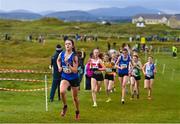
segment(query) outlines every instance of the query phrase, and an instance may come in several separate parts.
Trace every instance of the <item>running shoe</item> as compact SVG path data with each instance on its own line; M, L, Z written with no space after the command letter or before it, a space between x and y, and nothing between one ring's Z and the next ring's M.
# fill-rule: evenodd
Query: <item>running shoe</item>
M121 102L123 105L125 103L124 99L122 99Z
M80 119L80 112L79 111L75 111L76 115L75 114L75 119L78 120Z
M151 100L153 98L150 96L148 96L148 100Z
M93 107L97 107L97 103L95 103L94 102Z
M139 94L137 94L137 99L139 99Z
M67 111L67 105L64 105L64 106L61 112L61 116L64 117Z

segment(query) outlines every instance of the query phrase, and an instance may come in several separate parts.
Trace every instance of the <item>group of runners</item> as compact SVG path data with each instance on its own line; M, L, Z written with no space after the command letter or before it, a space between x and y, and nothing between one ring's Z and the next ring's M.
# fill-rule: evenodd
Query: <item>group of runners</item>
M113 52L109 52L101 54L99 49L95 48L92 52L92 56L88 60L87 62L90 66L90 70L92 71L91 84L93 107L97 107L97 101L96 94L100 92L101 86L103 81L104 83L105 89L107 97L106 103L111 101L110 93L113 89L116 76L118 76L119 81L121 86L121 103L125 105L126 85L130 80L131 101L135 96L139 99L140 92L139 89L139 81L142 79L141 70L145 77L144 84L144 88L146 88L148 92L147 98L150 100L152 99L152 87L156 71L156 67L153 61L153 57L149 55L147 62L142 66L141 61L137 52L133 52L125 45L119 53L115 51ZM75 51L74 41L68 38L65 42L65 50L59 54L57 61L58 68L61 73L60 93L62 102L63 102L63 107L61 111L61 116L65 116L68 108L66 98L66 91L70 85L75 108L76 107L75 115L75 119L79 119L80 117L79 102L78 98L79 86L80 84L78 80L78 57Z

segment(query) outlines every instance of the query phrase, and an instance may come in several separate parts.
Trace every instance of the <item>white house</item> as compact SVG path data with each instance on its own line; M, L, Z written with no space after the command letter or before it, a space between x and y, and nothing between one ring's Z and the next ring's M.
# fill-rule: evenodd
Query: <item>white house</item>
M135 16L134 16L132 20L133 25L134 24L142 22L146 24L167 24L169 19L172 15L164 14L139 14Z

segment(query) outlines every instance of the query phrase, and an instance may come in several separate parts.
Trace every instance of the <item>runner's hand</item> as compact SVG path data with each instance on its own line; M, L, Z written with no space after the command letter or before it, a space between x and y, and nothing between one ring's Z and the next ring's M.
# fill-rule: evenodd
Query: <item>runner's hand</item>
M61 72L62 71L62 67L58 67L58 71Z

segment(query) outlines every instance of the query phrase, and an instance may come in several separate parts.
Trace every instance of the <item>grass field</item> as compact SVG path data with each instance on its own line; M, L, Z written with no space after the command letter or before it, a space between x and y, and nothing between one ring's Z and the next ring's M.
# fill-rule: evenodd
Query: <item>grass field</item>
M48 103L49 107L49 111L45 113L45 100L44 91L32 92L16 92L0 91L0 122L25 122L70 122L102 122L106 123L115 122L180 122L180 92L179 94L180 86L180 64L179 62L180 58L174 59L169 54L165 53L154 54L155 59L158 59L157 64L158 72L155 80L153 92L153 100L149 101L146 97L146 92L143 88L143 80L141 80L141 92L140 99L131 101L129 99L131 95L127 94L126 102L123 106L120 102L120 89L118 80L116 80L116 87L117 91L111 94L112 98L112 102L108 103L105 102L106 98L104 89L103 87L101 93L97 95L98 108L93 108L92 106L91 93L83 91L83 82L81 85L81 90L79 94L80 104L81 119L78 121L74 121L74 109L70 92L67 93L69 109L68 107L67 117L62 118L59 116L59 112L62 107L61 102L57 101L57 95L53 103ZM47 42L44 46L40 44L36 43L31 43L25 42L16 44L11 42L7 43L0 42L0 64L0 68L27 69L41 70L48 71L48 66L50 62L50 57L54 51L54 47L57 42L52 40L51 42ZM14 81L0 81L0 87L20 89L40 88L44 87L44 82L35 84L33 83ZM0 74L0 77L29 78L38 79L44 80L44 74L35 75L37 74ZM76 46L79 47L83 47L89 52L91 51L87 50L94 47L98 44L92 43L90 45L86 43L77 43ZM107 46L103 45L106 41L102 41L99 45L101 49L105 50ZM166 70L163 76L162 71L163 64L166 64ZM52 85L51 84L51 75L48 75L48 86ZM173 79L171 78L173 68L175 71ZM144 57L142 54L141 57L142 61L144 61ZM49 90L48 93L49 96Z
M31 34L31 36L32 34L34 39L40 35L44 35L47 40L47 38L51 38L55 39L55 36L57 36L61 34L74 34L78 33L79 34L93 35L95 34L99 36L97 37L125 37L128 41L128 37L131 36L139 35L148 36L152 35L167 36L173 37L174 36L179 36L180 32L180 31L176 29L172 29L164 25L147 25L146 28L136 28L135 24L127 23L120 23L114 24L109 26L96 23L70 22L65 22L52 18L44 18L44 19L33 21L27 21L7 20L0 20L0 39L3 39L3 34L8 33L11 37L11 38L17 41L23 39L24 41L26 37Z
M77 122L102 123L135 122L139 123L144 122L156 122L154 123L163 122L161 123L170 122L180 122L180 56L176 59L172 58L170 52L158 52L152 53L157 63L157 74L155 78L155 82L153 88L153 98L151 101L147 100L147 93L143 88L143 78L140 83L140 99L131 101L129 92L127 93L126 102L123 106L120 102L120 87L119 82L116 78L116 92L111 94L112 102L106 103L106 97L103 85L102 90L97 96L98 107L93 109L92 105L91 92L88 92L83 89L83 81L81 84L81 91L79 92L80 106L80 120L75 121L74 117L75 113L70 92L67 92L68 104L68 109L67 116L63 118L59 115L62 105L61 101L57 101L57 94L55 97L55 101L51 103L48 101L48 112L45 111L45 95L44 91L30 92L13 92L0 90L0 123L9 123L13 122L18 123L24 123L28 122L35 123L56 123L54 122L63 123ZM44 20L31 22L9 21L0 20L0 69L28 69L46 71L50 72L51 71L48 67L50 64L50 59L54 52L56 44L59 43L63 46L63 41L53 38L47 38L45 44L43 45L36 42L25 42L25 37L31 33L34 35L53 33L61 34L62 32L70 34L75 32L80 33L100 34L104 36L113 34L124 35L130 35L138 33L142 35L156 34L157 33L161 35L164 34L164 31L169 32L168 35L175 36L180 34L180 30L174 30L162 25L150 26L141 30L136 28L131 24L118 24L108 27L93 23L64 23L60 21L52 19ZM77 49L85 48L87 54L86 61L92 49L98 46L103 52L107 50L107 41L118 43L116 49L120 47L122 43L127 41L129 39L108 39L104 38L99 40L98 42L80 42L76 43ZM0 81L0 88L19 89L25 89L44 88L44 82L35 83L19 81ZM11 74L13 73L4 74L0 73L0 78L23 78L44 80L44 74ZM153 44L156 52L158 47L165 47L171 50L172 42L165 43L155 42ZM3 41L2 35L8 32L12 35L12 41ZM52 78L51 74L47 74L48 80L48 87L51 86L51 82ZM143 53L139 53L143 64L145 61L145 57ZM166 64L165 73L162 75L163 64ZM76 30L73 26L79 26L81 30ZM49 95L50 90L48 90L48 99Z

